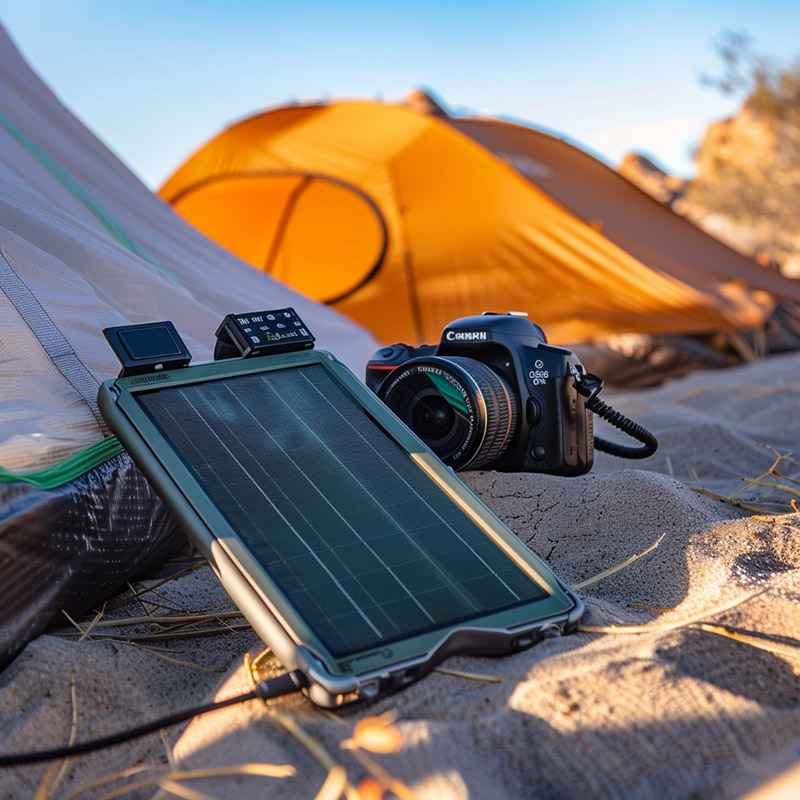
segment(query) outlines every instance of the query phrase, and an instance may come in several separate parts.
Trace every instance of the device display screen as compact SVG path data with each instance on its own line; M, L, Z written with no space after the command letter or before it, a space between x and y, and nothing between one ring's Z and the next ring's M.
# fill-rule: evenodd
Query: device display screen
M136 399L266 573L335 658L548 597L548 593L486 534L338 384L321 365L307 365L135 393Z

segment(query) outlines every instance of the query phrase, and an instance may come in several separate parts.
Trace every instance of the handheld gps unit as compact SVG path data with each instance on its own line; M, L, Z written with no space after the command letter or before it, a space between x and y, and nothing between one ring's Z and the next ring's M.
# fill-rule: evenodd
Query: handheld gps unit
M303 672L308 684L304 690L313 702L328 707L403 687L429 672L440 661L453 654L503 654L530 646L547 631L571 629L582 614L582 604L375 395L329 353L313 350L313 336L292 309L226 316L219 330L214 362L189 365L183 358L165 364L164 355L183 346L172 325L153 323L176 338L173 350L162 334L155 335L150 369L145 369L147 335L135 333L146 325L116 328L108 338L121 360L130 357L124 342L137 341L137 368L101 385L98 404L110 426L193 541L208 558L229 595L286 668Z

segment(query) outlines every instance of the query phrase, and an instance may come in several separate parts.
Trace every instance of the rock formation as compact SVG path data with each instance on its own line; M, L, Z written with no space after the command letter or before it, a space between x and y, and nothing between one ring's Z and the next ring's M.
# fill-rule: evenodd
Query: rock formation
M800 114L800 107L767 105L761 97L750 95L736 115L708 126L696 154L696 175L688 182L669 175L645 157L635 153L627 154L618 168L619 172L652 196L693 221L708 232L768 268L780 269L787 277L800 278Z

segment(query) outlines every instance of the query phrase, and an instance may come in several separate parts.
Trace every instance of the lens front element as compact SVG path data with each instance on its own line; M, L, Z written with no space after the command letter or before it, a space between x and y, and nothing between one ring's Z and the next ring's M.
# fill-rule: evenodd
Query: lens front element
M463 357L434 357L415 358L392 372L380 388L378 395L400 419L426 443L444 463L456 469L477 468L488 464L500 456L512 440L516 426L517 408L516 398L505 380L481 362Z

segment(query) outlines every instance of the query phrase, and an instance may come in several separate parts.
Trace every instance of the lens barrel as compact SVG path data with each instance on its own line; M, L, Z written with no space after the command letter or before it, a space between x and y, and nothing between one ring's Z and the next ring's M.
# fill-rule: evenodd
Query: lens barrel
M410 360L392 372L379 388L378 395L400 419L430 447L443 462L457 470L469 468L476 469L489 464L500 456L513 441L517 420L517 400L507 381L484 364L471 358L430 356Z

